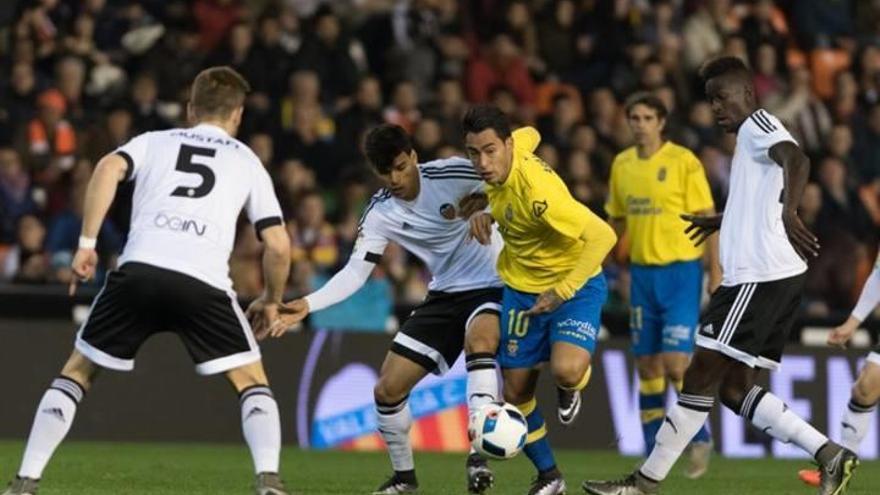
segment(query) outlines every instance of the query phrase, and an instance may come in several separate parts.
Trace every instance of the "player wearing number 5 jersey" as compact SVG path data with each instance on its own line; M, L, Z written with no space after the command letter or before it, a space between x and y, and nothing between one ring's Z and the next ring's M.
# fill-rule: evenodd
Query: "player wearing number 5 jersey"
M229 67L216 67L201 72L193 83L188 115L198 126L142 134L102 159L97 165L87 189L80 245L73 262L73 270L82 280L92 278L96 264L95 238L121 182L135 180L131 231L117 270L109 274L77 336L73 353L40 402L18 475L4 495L35 494L43 469L70 428L79 403L90 388L99 367L126 372L134 368L134 357L142 343L157 332L172 331L182 339L200 375L224 373L240 396L242 429L256 467L256 495L286 495L278 475L280 446L280 415L263 369L255 335L237 301L227 270L240 210L245 209L266 249L262 258L267 291L249 310L255 317L257 335L267 332L276 318L289 270L289 242L270 178L251 149L233 137L240 124L248 83Z
M498 361L503 371L505 400L518 406L527 418L529 433L524 450L539 472L528 495L552 495L565 493L565 483L558 469L546 438L546 430L534 397L539 364L547 361L560 390L559 419L564 424L570 423L578 413L581 391L589 381L591 359L600 325L600 312L608 292L600 265L617 239L611 227L573 198L560 177L533 153L540 140L539 132L529 127L512 132L507 117L495 106L477 106L468 111L463 121L467 150L474 167L486 182L491 213L481 213L471 218L472 232L481 243L488 240L492 222L496 222L505 244L498 260L498 272L505 284L502 303L501 332Z

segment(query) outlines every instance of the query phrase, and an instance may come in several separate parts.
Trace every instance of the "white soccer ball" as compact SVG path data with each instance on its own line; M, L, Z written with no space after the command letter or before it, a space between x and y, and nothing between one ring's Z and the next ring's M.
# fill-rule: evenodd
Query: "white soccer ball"
M528 433L528 429L525 417L516 407L510 404L499 402L492 402L481 407L471 415L468 430L469 439L476 450L485 457L502 460L510 459L516 456L525 445Z

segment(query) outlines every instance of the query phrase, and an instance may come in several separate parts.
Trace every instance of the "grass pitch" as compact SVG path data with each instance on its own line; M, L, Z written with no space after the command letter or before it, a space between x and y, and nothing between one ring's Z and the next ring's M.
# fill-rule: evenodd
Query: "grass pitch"
M250 494L252 478L250 458L244 445L88 443L70 442L62 445L45 473L40 495L193 495ZM382 482L390 469L385 453L316 452L285 448L282 457L282 474L289 487L301 495L367 495ZM729 460L716 457L708 474L701 480L694 482L683 479L678 465L663 487L663 494L798 495L816 493L796 479L797 470L808 466L807 462L767 460ZM561 451L557 453L557 459L569 485L569 494L581 494L580 483L584 478L617 477L629 472L639 461L604 452ZM464 456L458 455L416 453L416 462L422 495L461 495L466 493L464 482ZM527 458L520 456L512 461L493 463L498 482L491 495L524 495L533 472ZM863 462L848 493L864 495L880 493L880 462ZM21 442L0 442L0 475L3 483L12 477L18 465L23 446Z

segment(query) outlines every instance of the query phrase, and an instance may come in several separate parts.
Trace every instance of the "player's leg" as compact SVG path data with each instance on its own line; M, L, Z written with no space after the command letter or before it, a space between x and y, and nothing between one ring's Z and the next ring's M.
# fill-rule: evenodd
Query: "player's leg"
M843 446L854 452L858 452L860 443L867 434L880 397L880 353L873 351L868 357L852 389L851 398L842 420L841 441Z
M498 312L500 305L496 304L482 312L474 313L466 325L465 350L467 377L467 395L470 414L474 414L479 407L498 400L499 388L497 371L496 354L500 337ZM472 493L482 493L494 484L494 475L490 469L486 460L471 447L466 464L468 490Z
M639 381L639 402L640 416L645 444L645 457L653 450L656 434L663 422L665 415L667 381L661 355L657 354L636 355L636 364Z
M73 422L78 406L92 383L98 368L78 351L74 349L58 377L54 379L44 394L37 408L30 434L27 441L21 464L16 477L6 494L35 493L38 481L54 452L66 436Z
M502 371L504 382L504 397L506 402L516 405L527 421L528 433L526 444L523 449L525 453L537 470L537 475L530 488L528 495L553 495L565 493L565 483L558 468L546 434L546 427L544 419L536 405L535 390L540 372L536 369L530 368L507 368Z
M604 274L600 273L587 281L574 296L545 317L552 349L551 368L557 383L558 395L559 420L564 425L571 424L580 411L582 390L587 386L591 376L591 354L594 352L601 322L601 310L607 298L607 286ZM556 345L560 343L567 345Z
M416 384L430 372L425 366L395 352L393 347L387 354L380 371L380 377L374 389L374 397L377 413L378 429L386 444L394 474L373 493L378 495L415 492L418 487L409 435L413 420L408 401L409 394Z
M241 422L244 439L250 451L256 475L256 487L258 495L282 495L287 493L279 477L281 440L280 414L261 361L258 360L226 371L225 375L238 394L241 412Z

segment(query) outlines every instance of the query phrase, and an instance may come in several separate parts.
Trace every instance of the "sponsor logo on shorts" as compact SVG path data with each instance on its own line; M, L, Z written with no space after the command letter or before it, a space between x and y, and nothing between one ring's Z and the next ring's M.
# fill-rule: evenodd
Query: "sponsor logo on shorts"
M673 345L690 340L691 332L691 327L684 325L671 325L664 328L663 333L663 339L665 343Z
M561 332L581 340L596 339L598 333L595 327L589 322L569 318L561 322L557 323L557 328L562 328L567 329Z

